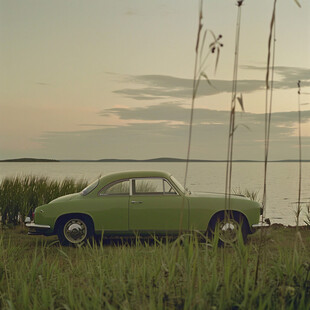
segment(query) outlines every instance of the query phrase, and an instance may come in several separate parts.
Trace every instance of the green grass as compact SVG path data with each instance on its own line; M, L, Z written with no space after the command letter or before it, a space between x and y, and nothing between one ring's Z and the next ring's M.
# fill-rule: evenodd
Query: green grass
M115 244L86 246L81 248L62 248L55 237L28 236L23 228L1 230L0 238L0 309L158 309L306 309L310 307L310 229L301 229L297 236L295 229L283 228L269 228L263 235L263 248L258 283L255 287L254 277L259 239L259 234L252 235L247 245L238 244L232 247L220 248L204 243L199 243L196 238L183 236L181 246L178 241L156 240L152 243L144 243L138 240L130 245L120 242Z

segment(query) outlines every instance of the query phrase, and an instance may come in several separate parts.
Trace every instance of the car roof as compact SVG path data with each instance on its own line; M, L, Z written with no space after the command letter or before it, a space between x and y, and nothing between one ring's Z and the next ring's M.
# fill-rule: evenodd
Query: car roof
M156 171L148 170L150 171L140 170L142 171L137 170L135 171L125 171L113 173L103 176L100 178L100 182L105 182L103 183L112 182L121 179L134 178L153 177L159 177L170 178L171 174L167 172L163 171Z

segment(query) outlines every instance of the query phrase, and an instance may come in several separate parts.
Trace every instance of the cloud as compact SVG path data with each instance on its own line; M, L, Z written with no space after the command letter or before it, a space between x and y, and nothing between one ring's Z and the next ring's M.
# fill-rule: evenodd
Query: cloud
M142 107L130 108L116 108L106 109L101 112L100 115L107 116L112 114L117 115L120 119L125 120L129 120L133 119L138 120L147 120L152 121L156 120L175 121L188 122L189 118L189 109L184 108L178 103L170 102L166 102L158 105L154 105ZM214 119L224 121L228 120L228 112L222 112L213 110L201 109L195 109L195 119L199 121L204 121L209 122Z
M91 159L106 158L140 158L140 159L169 156L176 157L185 157L187 148L189 114L190 110L173 102L145 107L129 108L117 108L107 109L101 112L102 117L113 114L123 121L127 126L97 127L90 130L83 130L75 132L46 132L38 141L45 147L46 156L62 159L71 158ZM227 111L219 111L197 108L194 114L194 122L191 154L192 158L217 159L226 159L228 125L229 115ZM235 134L235 149L234 158L243 159L263 159L264 147L264 114L236 113L236 124L239 124ZM298 140L295 135L297 112L282 112L272 114L272 121L270 147L270 159L298 158ZM303 158L310 158L310 137L303 137ZM310 121L310 111L302 111L303 122Z
M166 102L156 105L131 108L112 108L103 110L100 114L102 116L107 116L112 114L123 120L130 120L134 119L137 120L152 121L156 120L173 121L179 121L188 123L189 119L189 110L178 103L172 102ZM229 111L220 111L201 108L196 108L194 112L194 119L195 123L227 123L229 118ZM290 112L277 112L272 114L272 118L273 126L285 125L292 126L297 120L297 112L292 111ZM236 114L237 118L250 125L256 122L260 123L264 122L265 116L264 114L245 113L239 112ZM302 121L306 122L310 120L310 110L302 112Z
M141 88L125 88L113 91L120 95L137 100L150 100L168 98L191 98L192 94L192 79L187 79L161 75L140 75L138 76L130 76L126 78L126 80L142 86ZM296 88L298 79L302 81L302 87L310 86L310 69L278 66L279 67L275 67L275 71L279 76L279 80L275 81L274 86L275 89L283 89ZM212 88L206 81L202 79L200 85L197 95L197 97L213 95L225 92L231 92L232 83L231 80L218 80L216 79L210 80L213 86ZM253 80L238 80L238 92L247 93L264 89L265 85L265 81L252 79ZM248 70L266 70L265 67L251 66L242 66L241 68Z
M88 123L82 123L84 124L79 124L80 127L86 127L90 128L97 127L112 128L116 127L117 126L102 124L96 124L92 123L86 124Z
M310 69L306 68L291 67L279 66L275 66L274 68L276 73L278 74L281 80L278 84L281 88L297 88L297 83L299 79L301 82L301 86L309 86L310 84ZM265 71L267 67L257 66L241 66L241 68L249 70L254 70Z
M191 98L192 94L192 85L193 81L190 79L186 79L169 76L157 75L144 75L140 76L135 76L131 77L131 82L142 85L147 85L143 88L127 88L113 91L126 97L138 100L150 100L168 98ZM211 80L213 87L209 86L206 81L202 80L197 95L197 97L212 95L224 92L231 92L231 81L221 80ZM246 81L248 80L240 80L238 86L238 90L241 92L249 92L263 88L264 84L262 81L256 80Z

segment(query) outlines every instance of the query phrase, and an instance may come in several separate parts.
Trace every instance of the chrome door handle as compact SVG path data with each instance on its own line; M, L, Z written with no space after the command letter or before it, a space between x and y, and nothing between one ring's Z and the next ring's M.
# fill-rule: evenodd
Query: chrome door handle
M140 201L131 201L132 204L142 204L144 202Z

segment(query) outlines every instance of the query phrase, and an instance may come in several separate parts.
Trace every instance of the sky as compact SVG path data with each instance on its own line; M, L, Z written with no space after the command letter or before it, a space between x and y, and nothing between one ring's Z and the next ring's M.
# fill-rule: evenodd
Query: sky
M0 159L27 157L62 159L78 159L127 158L144 159L160 157L186 158L187 149L196 42L200 1L175 0L0 0ZM277 3L276 21L275 78L273 96L273 110L270 141L270 159L298 159L297 113L298 105L297 81L301 80L301 93L299 100L302 113L302 153L304 159L310 159L310 1L299 0L300 8L294 0L282 0ZM226 159L227 141L233 70L236 19L238 9L234 0L204 0L203 5L203 29L208 29L205 52L212 41L211 29L216 36L221 35L222 46L217 69L215 73L216 54L209 54L205 71L213 87L201 80L195 104L191 159ZM243 96L245 112L237 109L234 158L241 159L263 160L264 146L265 81L268 37L273 6L273 0L245 0L242 7L237 92Z

